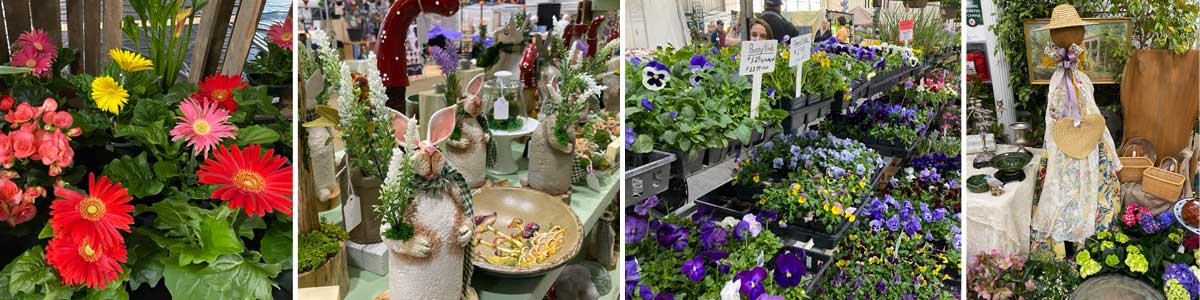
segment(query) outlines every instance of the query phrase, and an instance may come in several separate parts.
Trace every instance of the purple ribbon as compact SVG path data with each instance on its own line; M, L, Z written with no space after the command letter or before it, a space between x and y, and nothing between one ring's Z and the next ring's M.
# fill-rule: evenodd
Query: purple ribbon
M1063 86L1068 89L1066 93L1068 102L1067 100L1065 104L1065 110L1073 120L1076 127L1081 124L1081 118L1080 111L1076 99L1076 91L1072 83L1074 68L1078 65L1078 60L1077 56L1074 52L1067 49L1059 49L1059 59L1057 66L1064 69Z

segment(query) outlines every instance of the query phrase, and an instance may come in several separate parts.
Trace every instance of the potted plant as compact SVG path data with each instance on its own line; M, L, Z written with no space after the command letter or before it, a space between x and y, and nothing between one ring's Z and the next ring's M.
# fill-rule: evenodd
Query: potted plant
M341 68L338 93L339 104L337 124L342 133L347 155L352 167L350 171L351 187L361 201L360 210L362 223L350 230L350 240L356 243L365 244L380 243L379 218L371 208L379 204L379 190L387 173L387 162L391 161L392 149L397 146L392 120L395 113L385 105L387 99L378 69L373 66L376 58L371 53L365 61L368 65L366 74L350 74L347 66Z
M291 30L292 23L290 18L283 21L272 24L268 31L268 47L258 52L253 60L247 63L245 71L250 84L267 86L268 94L281 99L277 107L284 109L290 109L291 103L292 54L293 34Z
M297 246L299 250L298 272L297 279L299 287L339 286L339 299L343 298L349 290L349 281L347 261L345 253L345 243L348 238L348 233L339 225L326 223L322 217L319 229L306 233L300 234Z

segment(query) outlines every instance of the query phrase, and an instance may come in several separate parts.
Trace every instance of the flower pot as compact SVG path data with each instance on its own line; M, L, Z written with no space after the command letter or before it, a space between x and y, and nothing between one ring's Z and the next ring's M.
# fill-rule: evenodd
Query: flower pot
M349 235L351 241L360 244L372 244L380 242L379 226L380 222L379 217L374 211L374 206L379 204L380 189L383 181L379 179L365 174L361 170L353 169L349 170L350 175L351 187L354 193L359 199L359 211L361 218L361 223L350 231Z
M684 152L673 150L672 153L676 158L674 162L671 166L671 173L676 178L685 179L698 172L703 170L705 159L705 151L698 151L690 155Z
M705 150L706 154L705 162L707 166L711 167L719 164L724 162L726 158L727 152L726 154L727 146L725 147L719 147L709 148Z
M348 273L347 261L345 253L345 242L343 241L339 250L335 255L326 260L324 264L312 270L298 274L297 279L298 287L303 288L310 287L333 286L339 286L339 291L338 300L344 299L350 287Z
M786 98L781 101L781 109L790 111L799 109L807 105L810 97L808 94L802 94L798 97Z

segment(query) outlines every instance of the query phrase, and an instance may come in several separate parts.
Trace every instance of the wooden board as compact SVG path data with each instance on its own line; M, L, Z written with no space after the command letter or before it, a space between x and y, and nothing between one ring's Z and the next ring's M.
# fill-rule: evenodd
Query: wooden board
M265 4L265 0L242 0L237 15L232 32L230 34L228 45L223 61L223 65L221 69L221 73L226 74L240 74L243 68L257 28L257 24L261 16Z
M302 288L309 287L336 286L340 287L339 300L344 298L350 288L347 263L345 246L345 242L341 242L341 250L322 265L314 270L297 275L298 287Z
M107 54L109 49L119 49L122 47L121 43L123 36L121 28L123 13L123 6L124 0L104 0L102 23L102 31L103 53ZM102 65L112 59L106 55L102 55L100 62Z
M31 28L29 11L30 7L29 0L5 0L4 3L5 20L9 34L8 39L10 45L15 43L21 33L28 32Z
M0 30L0 46L4 47L0 47L0 61L6 62L10 61L9 56L9 47L7 47L7 39L6 34L4 30ZM4 14L0 14L0 25L5 24L5 19L3 15Z
M62 28L59 1L32 1L31 13L33 26L46 31L51 41L57 44L62 42L61 36Z
M221 47L212 47L224 45L225 35L229 26L229 18L231 17L234 4L234 0L210 0L203 9L201 14L202 18L195 32L196 39L191 50L192 59L189 65L189 81L198 82L205 76L216 72L220 57Z
M89 51L86 49L100 49L100 26L96 26L100 21L101 5L100 1L92 0L83 0L84 4L84 19L83 24L88 24L84 31L84 44L80 46L73 46L80 50L86 60L84 64L86 73L95 74L99 72L99 51Z
M67 24L67 33L68 37L67 46L75 48L77 51L84 49L80 47L85 44L84 32L86 32L84 28L84 0L66 0ZM85 73L85 61L82 51L80 51L75 60L71 66L71 70L75 73Z

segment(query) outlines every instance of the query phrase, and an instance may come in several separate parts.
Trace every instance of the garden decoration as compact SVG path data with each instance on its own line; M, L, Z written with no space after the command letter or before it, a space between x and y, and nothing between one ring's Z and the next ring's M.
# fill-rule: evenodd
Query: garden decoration
M466 179L470 188L477 188L483 185L487 174L487 168L494 164L496 148L489 129L485 128L487 120L482 114L483 104L478 94L482 88L484 75L480 74L474 77L468 85L465 95L458 100L458 107L462 107L461 111L457 112L456 123L454 131L446 142L448 147L446 158Z
M392 118L398 114L388 109L385 105L387 99L381 75L372 65L374 61L373 53L368 55L366 75L351 74L348 64L343 63L340 70L338 122L349 163L350 196L359 199L358 211L343 212L349 215L358 214L358 218L347 218L361 220L361 224L356 226L350 222L350 241L361 244L369 244L381 242L378 231L379 218L371 208L379 203L379 190L387 171L387 163L390 159L397 140L392 126ZM347 202L348 207L354 207L355 200L351 199Z
M418 15L430 13L446 16L457 14L460 5L460 1L424 0L399 0L392 3L386 15L383 20L379 34L379 43L376 49L378 55L375 60L384 81L384 86L389 89L388 93L402 95L404 88L408 86L408 57L407 40L410 26ZM399 111L404 106L402 96L395 99L389 99L390 107Z
M558 57L562 62L561 77L549 79L546 89L550 100L543 104L544 113L539 117L540 126L535 130L529 143L529 170L525 186L554 195L568 196L570 191L572 175L582 172L575 168L574 147L580 112L596 101L607 87L599 84L595 76L603 72L607 61L618 50L618 42L610 42L597 51L597 55L591 56L584 55L582 43L576 42L569 51L562 52L562 56Z
M412 299L476 299L475 292L470 286L473 269L469 258L472 252L471 240L474 235L475 227L471 190L462 174L444 160L442 152L437 145L450 137L455 125L456 105L437 110L431 117L425 140L418 140L416 122L401 114L397 114L397 130L402 148L395 148L389 164L388 176L382 189L383 201L376 208L384 219L380 229L389 249L389 287L391 300Z
M568 204L558 201L554 196L528 188L506 187L488 187L477 190L473 195L474 209L478 215L474 218L475 231L472 240L473 251L471 255L472 262L479 270L501 277L530 277L554 270L567 264L581 251L584 240L584 228L581 221Z
M495 32L494 44L486 48L477 59L477 66L484 68L489 72L503 71L516 72L519 70L519 64L523 58L523 51L525 44L525 36L529 29L529 20L527 14L523 11L513 15L507 24Z
M526 46L523 52L519 67L519 74L522 84L521 101L524 101L524 106L527 110L523 113L528 116L536 116L539 109L539 105L537 89L537 85L539 77L538 68L538 49L537 40L535 36L530 44Z
M1050 84L1049 102L1045 115L1046 124L1054 124L1046 129L1044 147L1048 154L1047 172L1040 196L1040 201L1032 225L1036 237L1051 237L1056 241L1081 241L1094 234L1097 229L1107 227L1105 220L1097 221L1096 214L1114 210L1112 203L1117 201L1117 172L1121 167L1114 144L1093 97L1093 87L1087 75L1079 71L1079 65L1087 57L1081 45L1087 23L1079 19L1074 7L1064 4L1055 7L1051 23L1039 30L1050 30L1054 45L1047 45L1042 61L1056 68Z

